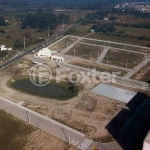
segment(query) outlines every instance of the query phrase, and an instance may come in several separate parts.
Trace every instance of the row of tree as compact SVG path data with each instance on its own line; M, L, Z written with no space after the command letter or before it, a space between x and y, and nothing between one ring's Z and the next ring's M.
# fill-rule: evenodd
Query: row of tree
M96 24L91 27L91 29L95 30L95 32L104 33L104 34L108 33L113 32L116 30L115 25L112 23L103 23L97 22Z
M29 14L28 14L24 16L22 16L22 27L20 28L24 29L28 27L34 28L34 29L38 28L40 31L43 30L47 29L49 27L50 30L52 30L56 28L59 23L68 23L69 21L69 15L63 14L59 14L57 17L54 13L50 12L51 13L45 12L41 12L43 13Z

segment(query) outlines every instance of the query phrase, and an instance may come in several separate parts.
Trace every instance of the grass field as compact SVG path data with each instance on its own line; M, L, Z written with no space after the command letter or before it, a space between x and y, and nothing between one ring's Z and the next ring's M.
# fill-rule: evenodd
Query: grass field
M127 68L132 68L139 64L144 58L144 55L140 54L138 54L130 52L121 51L112 49L110 49L103 60L103 63L107 63L113 65L121 67L125 67L124 68L126 67L126 61L127 63Z
M0 149L3 150L23 150L27 142L27 139L28 135L32 133L32 132L36 130L31 126L28 125L22 121L19 120L14 117L10 114L8 114L5 112L1 110L0 111L0 143Z
M102 47L97 46L93 46L79 43L77 44L66 53L68 55L76 56L84 59L88 59L88 60L90 59L94 61L96 61L99 55L102 53L103 49Z
M90 33L91 26L94 24L89 24L87 25L82 25L77 28L72 34L71 32L71 35L80 36L84 36Z
M117 26L116 27L116 32L121 31L123 31L127 34L137 36L143 36L150 37L150 30L148 29L142 29L129 27Z
M123 43L136 45L141 46L146 46L150 44L150 41L145 40L133 39L124 37L120 37L109 35L101 34L97 33L93 33L95 34L92 34L86 37L89 38L90 38L102 40L110 41Z
M127 72L128 71L113 68L104 66L102 65L97 64L93 64L79 60L75 60L68 63L70 63L70 64L82 67L92 69L96 69L97 71L106 72L112 73L115 72L121 72L120 76L124 76Z
M75 23L75 18L76 16L76 20L83 19L83 13L85 18L87 14L90 14L90 11L88 10L79 10L71 9L67 9L57 10L56 8L55 14L57 15L61 13L69 14L70 18L69 24L70 23ZM95 11L91 11L91 13L93 12Z

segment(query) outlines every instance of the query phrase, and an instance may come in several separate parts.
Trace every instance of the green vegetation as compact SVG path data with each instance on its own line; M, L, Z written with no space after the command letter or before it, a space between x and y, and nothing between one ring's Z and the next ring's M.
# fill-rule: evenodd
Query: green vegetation
M0 58L5 57L7 57L5 56L9 53L6 51L0 51Z
M104 34L112 32L114 32L116 29L113 23L105 23L103 24L99 22L97 22L95 26L94 24L91 28L95 30L95 32L104 33Z
M28 135L32 133L35 129L33 129L33 127L28 125L24 122L20 120L17 119L10 114L8 114L5 112L1 110L0 111L0 143L0 149L3 150L23 150L27 142Z

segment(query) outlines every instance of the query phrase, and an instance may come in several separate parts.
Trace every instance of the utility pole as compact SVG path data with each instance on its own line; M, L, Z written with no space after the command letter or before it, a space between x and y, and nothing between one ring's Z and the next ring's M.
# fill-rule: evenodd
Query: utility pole
M74 58L75 56L76 50L74 48Z
M76 15L75 17L75 26L76 24Z
M29 125L30 123L30 118L27 110L26 112Z
M83 21L85 17L84 13L83 12Z
M48 39L49 37L49 25L48 27Z
M108 63L108 53L107 55L107 65Z
M91 55L91 60L92 58L92 51L90 57Z
M127 66L128 62L128 58L126 61L126 70L128 66L128 64Z
M25 35L24 38L24 50L26 50L26 46Z
M63 32L64 30L64 19L63 21Z
M125 50L126 47L126 42L124 48Z

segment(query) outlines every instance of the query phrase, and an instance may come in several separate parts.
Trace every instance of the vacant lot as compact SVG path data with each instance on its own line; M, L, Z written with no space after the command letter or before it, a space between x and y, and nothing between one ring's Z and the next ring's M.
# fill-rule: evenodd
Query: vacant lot
M120 76L121 75L122 76L126 74L127 72L128 71L113 68L108 67L96 64L93 64L78 60L73 60L75 61L71 61L70 64L72 64L78 66L87 68L92 69L94 68L95 69L98 71L105 72L113 73L114 72L121 72Z
M129 27L117 26L116 27L116 32L123 31L125 31L123 32L129 35L137 36L141 36L150 37L150 30L148 29L142 29Z
M119 37L111 35L112 34L108 35L104 34L95 33L90 35L89 34L88 38L98 39L102 40L111 41L123 43L131 44L141 46L145 46L149 45L150 42L146 40L142 40L129 38L125 37Z
M75 42L78 38L74 38L69 36L70 37L67 37L63 39L57 43L49 47L49 49L54 50L59 50L60 51L66 48L68 47L66 46L68 46Z
M20 120L15 118L15 117L1 110L0 111L0 149L3 150L31 150L35 149L39 150L48 150L52 149L63 150L77 150L77 148L75 148L62 141L55 137L45 132L33 127L34 126L29 125L23 121Z
M103 61L103 63L107 63L113 65L123 67L125 68L126 66L126 62L127 64L127 68L132 68L139 64L144 59L144 55L140 54L138 54L130 52L121 51L112 49L110 49L106 55Z
M136 74L132 76L132 79L140 80L141 81L148 82L150 79L150 61L146 66L139 70L137 74L136 72Z
M112 138L105 127L117 114L121 109L125 107L124 103L113 100L106 97L100 96L93 93L90 91L98 84L92 83L87 83L87 82L80 84L83 88L76 97L70 99L65 101L59 101L55 99L51 98L44 98L36 96L26 94L8 87L6 84L12 77L12 76L16 75L16 70L21 70L18 76L27 74L30 68L26 60L22 60L8 68L3 72L0 73L1 84L0 85L0 95L5 95L5 98L9 99L16 102L24 101L24 106L34 110L59 121L83 132L90 138L97 138L103 141L103 137L109 137L109 141L112 141ZM50 139L45 136L42 139L40 133L33 135L33 141L31 137L31 139L28 146L30 146L30 143L33 143L33 147L26 150L38 149L37 146L41 147L41 150L47 150L51 149L66 150L62 148L64 144L60 142L56 139L56 143L51 137ZM87 101L83 101L86 97ZM81 108L79 105L82 103ZM60 147L59 144L57 144L60 143Z
M0 149L3 150L22 150L25 146L28 140L27 139L28 135L32 133L35 129L31 126L27 125L25 122L18 120L11 115L1 110L0 111L0 143Z
M90 60L96 61L98 57L99 55L100 57L100 55L103 50L103 49L102 47L89 45L79 43L77 44L66 53L68 55L76 56L84 59L89 59L87 60L92 59Z

